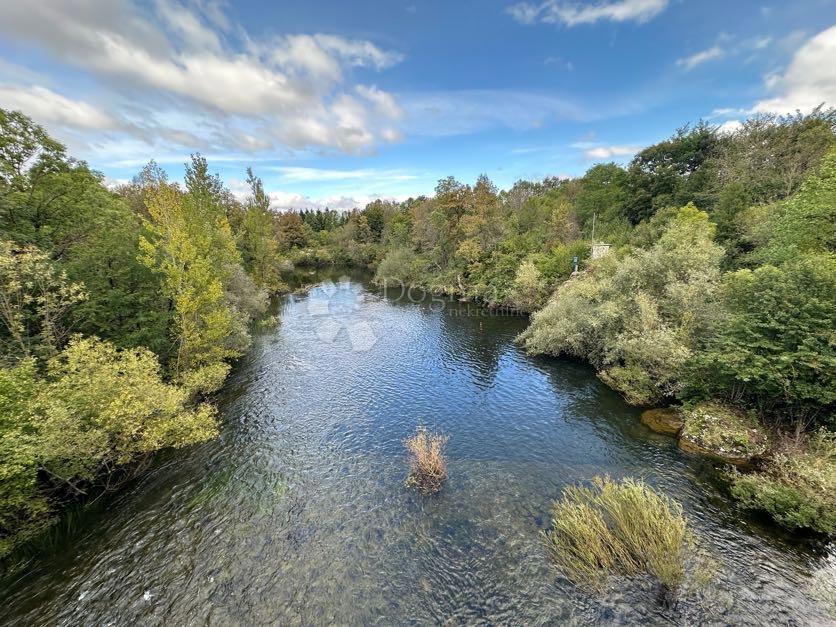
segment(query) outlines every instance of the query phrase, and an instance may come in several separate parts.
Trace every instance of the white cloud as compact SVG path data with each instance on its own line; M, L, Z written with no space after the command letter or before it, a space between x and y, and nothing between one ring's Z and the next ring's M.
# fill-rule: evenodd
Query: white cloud
M724 57L724 50L720 47L716 45L708 49L696 53L690 56L677 60L676 65L683 68L688 71L704 63Z
M605 160L612 159L613 157L633 155L641 150L641 146L627 145L615 145L605 146L585 147L589 144L576 144L575 147L584 148L584 157L589 160Z
M373 180L377 182L406 181L417 179L419 176L397 169L379 169L369 168L345 170L290 166L277 166L269 169L281 174L282 180L288 182L332 181L355 180Z
M399 107L391 95L374 86L359 100L355 97L350 75L352 67L380 71L402 60L400 53L382 50L371 42L325 34L290 35L262 41L253 40L241 26L230 24L217 1L195 0L187 4L179 0L157 0L149 6L136 0L39 0L33 3L0 2L0 32L50 53L59 60L96 75L110 90L108 111L127 102L154 113L174 102L227 130L203 139L216 144L222 136L232 141L226 148L264 150L276 144L292 149L318 147L353 152L367 149L394 136L391 123Z
M538 4L522 2L510 6L507 10L515 20L526 25L538 22L549 23L561 23L570 27L582 24L590 24L600 21L626 22L631 21L643 24L660 13L669 5L669 0L608 0L584 3L564 0L546 0Z
M741 121L736 119L728 120L719 125L717 129L717 132L722 135L730 135L736 132L741 129L743 125Z
M342 211L349 211L355 208L361 209L371 202L378 199L398 202L406 200L407 196L389 196L358 194L335 195L315 198L294 192L273 191L268 193L271 203L271 209L279 211L310 209L323 209L327 208Z
M373 104L379 112L388 117L394 119L402 118L403 111L397 103L392 95L381 90L374 86L357 85L356 89L357 93Z
M22 111L42 122L63 125L76 129L99 130L105 130L114 129L119 125L116 120L100 109L83 101L70 99L43 87L36 86L26 87L0 84L0 104L3 108Z
M798 110L808 112L823 103L829 106L836 106L836 31L836 26L832 26L809 39L796 51L788 67L783 73L775 74L766 77L766 88L775 94L773 97L757 102L750 112L772 112L781 114L792 113Z

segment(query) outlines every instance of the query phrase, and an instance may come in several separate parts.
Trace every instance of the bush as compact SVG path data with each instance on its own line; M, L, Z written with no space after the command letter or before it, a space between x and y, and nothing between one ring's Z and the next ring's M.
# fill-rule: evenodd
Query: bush
M836 326L836 256L832 254L808 254L780 266L764 266L755 270L742 270L726 275L722 289L723 314L714 326L714 334L705 344L704 351L692 360L686 393L694 397L726 396L760 408L762 414L770 414L804 422L817 418L826 424L836 399L836 388L831 379L836 366L836 349L833 342L833 330Z
M417 258L414 252L408 248L402 247L393 249L380 263L375 276L375 281L380 283L391 282L396 282L405 285L410 285L417 277L416 266L417 262Z
M443 450L448 438L438 434L430 434L423 426L418 428L415 435L405 440L404 444L412 456L410 475L407 479L407 485L416 486L424 495L439 492L447 476L446 462L444 457Z
M511 299L515 306L524 311L533 311L543 306L548 298L549 292L548 285L541 273L531 260L526 260L519 266L510 294Z
M836 435L830 432L821 431L811 437L802 450L787 450L776 453L761 472L744 474L734 471L731 475L733 496L746 508L764 511L780 524L790 529L805 528L831 535L836 534Z
M562 499L554 503L552 508L553 528L544 537L557 566L568 579L584 587L601 590L612 575L631 577L646 572L657 580L667 600L675 598L685 579L687 562L694 545L681 506L673 500L657 493L642 481L628 478L618 482L606 477L596 477L591 487L570 486L564 490Z
M686 205L665 227L659 240L649 248L636 250L624 257L611 253L593 262L587 272L562 284L549 302L533 319L531 326L520 337L529 352L580 357L590 361L604 381L622 393L630 403L642 405L656 404L680 392L684 367L714 314L714 295L718 281L722 250L712 242L713 228L706 214Z

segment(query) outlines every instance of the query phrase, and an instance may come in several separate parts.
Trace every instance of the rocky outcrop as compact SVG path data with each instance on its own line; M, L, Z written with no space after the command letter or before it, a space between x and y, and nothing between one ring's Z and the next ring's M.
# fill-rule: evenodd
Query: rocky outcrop
M683 417L680 408L659 408L644 411L641 415L641 421L647 426L654 431L660 433L674 436L678 435L684 423Z
M768 439L755 420L735 408L713 402L699 404L683 412L684 423L679 435L679 447L685 451L709 456L734 465L746 465L755 457L762 455L768 447Z

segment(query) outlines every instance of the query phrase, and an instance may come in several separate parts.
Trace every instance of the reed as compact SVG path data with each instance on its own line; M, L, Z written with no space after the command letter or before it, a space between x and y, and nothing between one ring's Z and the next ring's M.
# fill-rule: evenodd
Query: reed
M430 434L425 427L419 426L415 435L405 440L404 444L411 455L411 470L407 480L407 485L416 487L424 494L432 494L439 491L447 477L446 461L444 457L444 448L447 442L448 438L439 434Z
M691 536L681 506L673 500L657 493L642 481L628 478L618 482L606 477L596 477L590 487L573 486L565 489L562 498L552 505L553 527L544 537L556 564L565 576L579 585L600 590L612 575L631 576L644 572L657 579L665 600L674 600L685 578L687 559L693 547Z

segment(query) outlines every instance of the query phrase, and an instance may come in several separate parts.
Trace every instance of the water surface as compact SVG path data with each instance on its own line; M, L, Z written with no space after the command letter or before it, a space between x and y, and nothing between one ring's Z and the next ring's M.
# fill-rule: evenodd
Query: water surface
M359 277L341 280L337 279L278 302L279 327L256 334L251 352L237 364L219 399L223 425L218 440L161 458L146 477L85 516L82 529L0 592L5 624L170 624L175 625L451 624L828 624L828 618L810 588L833 574L834 559L820 542L795 539L732 508L710 463L680 452L672 439L649 432L637 414L580 363L527 357L512 341L528 321L418 294L380 293ZM560 577L551 566L538 534L549 526L549 503L567 485L602 474L639 476L681 501L704 547L718 559L717 581L701 594L669 610L658 607L650 584L620 582L602 596L588 596ZM449 434L449 481L442 493L426 499L404 487L407 463L402 442L420 423Z

